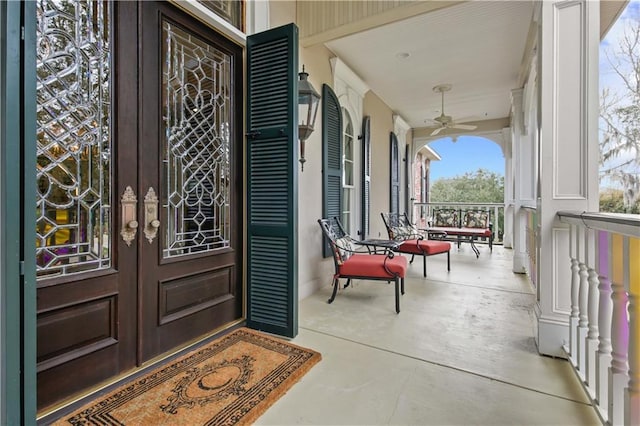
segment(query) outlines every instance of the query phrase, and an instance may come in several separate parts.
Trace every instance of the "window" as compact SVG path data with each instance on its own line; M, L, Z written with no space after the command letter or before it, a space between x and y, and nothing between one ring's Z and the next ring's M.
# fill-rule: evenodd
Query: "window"
M390 136L390 209L390 213L400 213L400 169L398 145L398 140L395 133L391 131Z
M352 202L354 198L355 185L354 178L354 126L348 111L342 107L343 123L343 142L342 171L343 207L341 219L347 233L350 234L352 229L353 209Z

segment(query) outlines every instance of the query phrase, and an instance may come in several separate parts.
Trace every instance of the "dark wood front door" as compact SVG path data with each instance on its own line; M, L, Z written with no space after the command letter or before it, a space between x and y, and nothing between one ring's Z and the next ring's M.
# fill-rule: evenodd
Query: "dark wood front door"
M38 281L38 408L43 409L89 389L242 317L242 112L242 49L168 4L152 2L39 2L37 61L38 188L37 255Z
M153 187L159 199L159 224L156 239L141 238L139 283L141 320L140 328L140 356L143 361L240 317L242 306L241 288L242 228L241 172L242 168L242 52L241 48L165 3L142 2L141 76L141 123L139 164L144 172L139 175L141 195ZM153 228L143 214L141 218L146 230Z

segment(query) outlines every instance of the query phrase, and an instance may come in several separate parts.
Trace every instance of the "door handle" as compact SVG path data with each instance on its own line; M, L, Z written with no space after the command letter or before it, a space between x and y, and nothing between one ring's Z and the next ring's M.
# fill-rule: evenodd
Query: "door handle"
M152 243L156 236L161 223L158 218L158 198L152 186L150 187L144 199L144 207L145 211L144 216L144 233L149 243Z
M138 224L136 217L137 198L131 187L127 186L121 198L121 209L122 225L120 234L125 243L130 246L137 233Z

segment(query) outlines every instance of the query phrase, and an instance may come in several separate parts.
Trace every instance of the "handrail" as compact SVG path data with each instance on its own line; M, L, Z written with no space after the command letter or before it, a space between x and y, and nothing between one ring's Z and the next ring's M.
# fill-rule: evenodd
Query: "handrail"
M572 211L558 211L557 214L561 222L579 225L583 225L588 228L610 232L636 238L640 238L640 215L613 213L587 212Z
M472 202L415 202L414 200L411 220L417 224L419 221L426 222L431 215L434 208L445 207L452 207L458 209L485 209L491 211L493 227L493 232L494 238L493 243L498 244L502 244L504 229L503 217L506 204L502 203Z
M423 205L427 206L431 205L444 206L478 206L497 207L504 206L505 203L498 203L476 202L413 202L414 206L418 206Z

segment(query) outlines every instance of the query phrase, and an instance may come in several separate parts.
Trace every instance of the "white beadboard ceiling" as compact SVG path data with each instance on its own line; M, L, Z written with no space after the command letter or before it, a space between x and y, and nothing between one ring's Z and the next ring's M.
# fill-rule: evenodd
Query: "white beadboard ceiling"
M476 121L508 117L510 108L510 91L518 87L518 80L533 12L533 1L471 1L329 41L326 45L363 79L372 90L413 128L432 127L430 119L440 114L441 96L432 91L433 86L445 83L453 84L452 90L445 94L445 113L452 116L456 122ZM405 59L401 54L410 54Z

